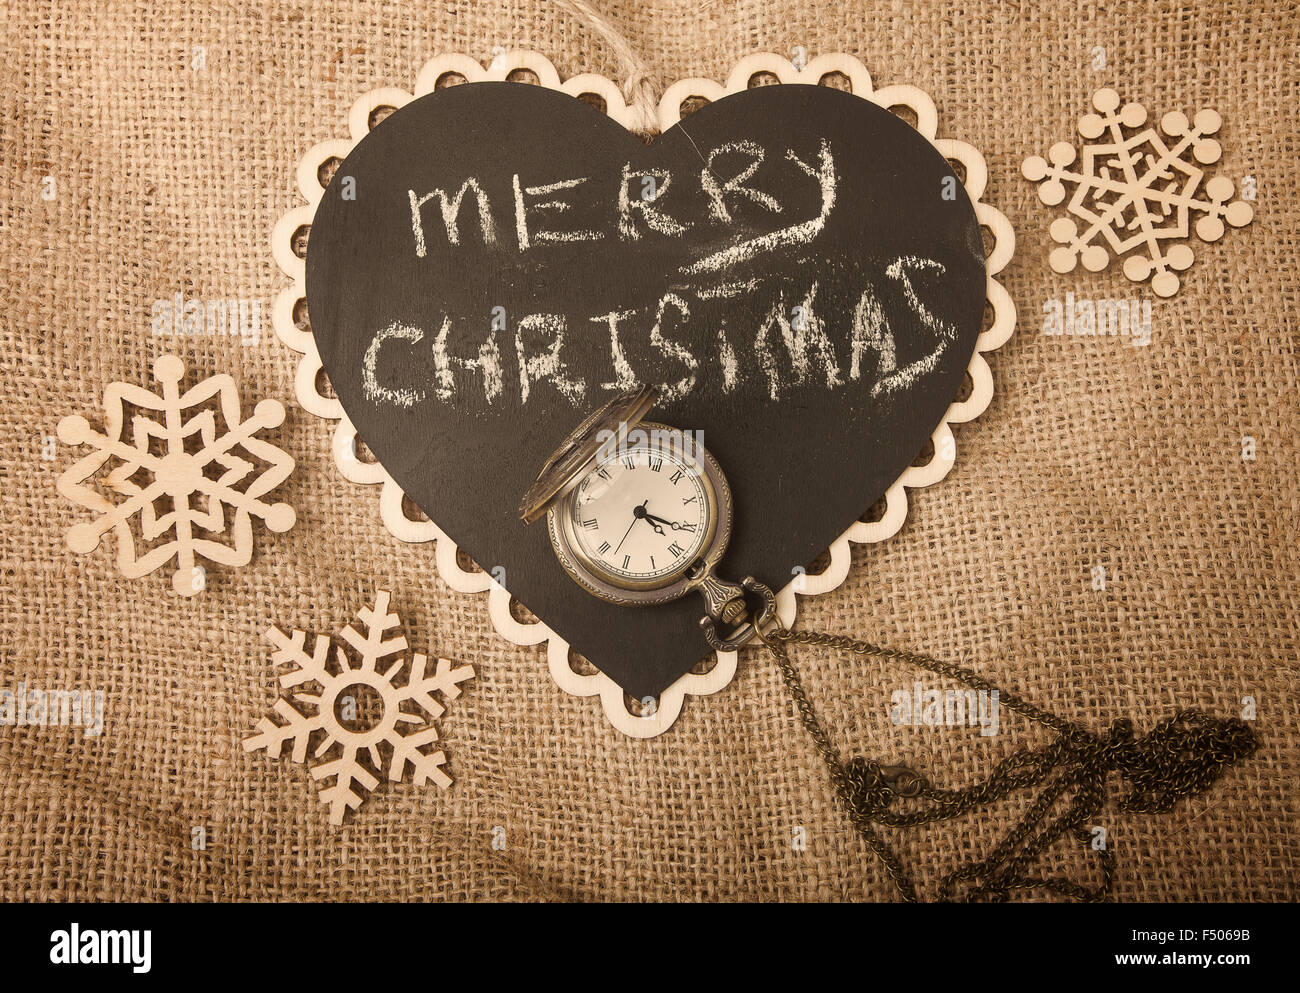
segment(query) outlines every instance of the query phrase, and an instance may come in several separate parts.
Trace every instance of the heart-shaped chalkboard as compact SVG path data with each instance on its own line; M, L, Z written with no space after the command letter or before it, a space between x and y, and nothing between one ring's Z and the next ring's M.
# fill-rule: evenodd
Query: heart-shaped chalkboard
M973 207L945 158L907 123L862 98L826 87L791 84L748 90L706 105L647 145L603 114L568 95L524 84L485 82L451 87L414 100L377 126L340 165L313 218L306 263L308 305L315 339L330 381L358 434L404 491L485 570L501 568L510 593L630 694L655 695L709 654L697 625L703 607L697 597L654 608L615 607L586 594L559 567L543 526L527 527L515 515L521 496L558 442L590 410L633 382L658 385L662 398L651 419L701 433L732 484L734 535L719 573L783 586L876 502L922 449L959 389L980 332L986 290L984 250Z

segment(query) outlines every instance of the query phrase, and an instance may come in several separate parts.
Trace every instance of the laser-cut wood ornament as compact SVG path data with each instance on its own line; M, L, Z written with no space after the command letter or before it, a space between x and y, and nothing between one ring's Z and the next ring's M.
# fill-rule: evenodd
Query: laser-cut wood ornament
M355 659L336 644L335 664L330 664L330 638L318 634L309 652L304 631L294 630L290 636L271 626L265 636L276 648L271 660L275 666L292 666L278 678L284 693L273 706L283 725L265 716L256 727L257 733L242 742L246 752L261 749L278 758L286 741L292 743L292 761L308 764L308 748L316 739L312 759L327 759L310 767L312 779L334 781L321 787L319 798L330 806L330 823L341 825L347 810L355 810L378 784L380 775L400 782L409 763L416 787L428 782L444 790L453 782L444 770L446 753L430 750L440 735L434 721L446 711L436 694L449 701L460 695L460 683L474 677L474 668L438 657L433 672L426 674L427 656L417 652L406 658L408 644L396 614L388 612L390 593L378 590L374 607L357 611L365 635L349 624L338 637L355 651ZM365 688L379 696L381 712L366 718L356 713L358 688Z
M623 689L602 673L575 672L568 644L542 623L520 623L512 614L510 593L489 574L460 568L456 547L433 521L412 520L404 507L404 493L380 463L357 458L357 434L337 398L322 394L317 381L323 365L305 313L306 281L302 234L312 221L334 168L367 137L384 108L402 109L414 96L401 90L386 89L363 96L349 114L352 139L325 142L308 152L298 169L299 186L308 202L282 218L272 237L276 260L296 282L277 299L273 321L279 337L304 355L298 371L297 390L305 409L339 422L333 451L339 468L351 481L382 485L381 510L388 528L403 541L435 541L439 573L454 589L464 592L490 591L489 610L497 630L517 644L547 644L550 670L557 683L571 694L601 696L608 718L626 734L645 738L665 731L679 715L685 695L712 693L727 685L735 671L736 653L718 653L710 670L685 673L639 713L629 708ZM779 612L788 624L794 620L795 594L814 595L836 588L848 572L850 541L879 541L897 532L906 514L906 487L926 486L944 477L956 459L950 424L971 419L984 410L992 395L992 379L982 353L1002 345L1014 327L1014 306L994 276L1007 264L1015 245L1010 226L999 212L980 202L987 176L982 156L966 143L936 137L937 115L932 101L915 87L893 86L876 90L862 64L847 55L822 56L799 68L778 56L763 54L742 59L724 84L698 79L680 81L668 89L659 106L659 130L666 131L679 121L688 98L707 103L745 91L759 74L769 74L783 83L816 83L835 78L865 101L883 108L903 107L911 111L917 131L945 158L960 165L960 184L973 207L978 224L991 234L993 247L985 261L986 295L994 317L979 335L967 371L972 391L950 405L930 437L936 455L923 465L908 467L884 494L882 518L858 522L830 545L831 566L812 577L799 570L779 593ZM608 116L629 127L633 119L617 86L604 78L585 74L562 83L551 64L535 52L503 54L488 70L463 55L434 58L420 73L414 97L431 93L445 77L456 75L468 82L505 79L519 69L531 70L542 86L576 96L591 94L603 101Z
M161 395L131 383L113 382L104 390L105 430L99 433L80 415L65 416L56 429L59 439L69 445L88 445L95 449L60 475L55 486L62 496L98 514L94 520L73 525L66 535L70 550L83 554L92 551L111 530L117 542L117 568L127 578L141 578L175 559L172 587L181 596L194 596L206 587L206 573L199 559L237 568L250 562L253 549L252 518L260 518L272 532L285 532L295 524L295 511L287 503L266 503L262 498L286 479L294 467L294 460L280 448L255 436L259 431L281 425L286 412L281 402L267 398L257 403L252 417L244 419L235 382L228 374L215 375L180 393L184 365L176 355L162 355L155 361L153 371L161 386ZM88 482L110 462L117 463L97 481L127 499L114 503ZM137 519L142 543L169 535L163 543L139 550L132 524ZM123 436L127 404L137 409L127 437ZM227 508L234 515L229 527L232 545L214 539L227 530ZM221 424L211 408L186 413L215 400L225 423ZM238 448L267 465L259 471L254 463L236 454ZM171 507L160 515L154 503L161 499ZM163 455L150 450L154 440L162 443Z
M1251 222L1254 210L1245 200L1230 202L1235 189L1231 180L1219 175L1203 183L1206 174L1199 166L1217 163L1223 151L1219 141L1207 136L1217 133L1223 121L1215 110L1200 110L1191 123L1179 110L1164 114L1159 126L1169 143L1147 122L1147 109L1135 102L1122 105L1117 91L1105 87L1094 94L1093 105L1099 113L1089 113L1079 119L1078 132L1086 140L1077 171L1070 168L1079 157L1070 142L1058 142L1048 150L1047 159L1032 155L1021 165L1024 177L1039 184L1038 197L1048 206L1058 205L1066 199L1066 183L1075 187L1066 208L1073 217L1060 217L1048 228L1052 239L1060 244L1049 255L1049 264L1056 273L1070 273L1081 262L1086 270L1097 272L1107 268L1112 256L1124 257L1123 272L1134 283L1150 279L1152 291L1162 297L1172 296L1181 284L1176 273L1188 269L1195 259L1191 246L1181 242L1193 231L1207 243L1223 237L1226 223L1238 228ZM1192 226L1192 214L1201 215Z

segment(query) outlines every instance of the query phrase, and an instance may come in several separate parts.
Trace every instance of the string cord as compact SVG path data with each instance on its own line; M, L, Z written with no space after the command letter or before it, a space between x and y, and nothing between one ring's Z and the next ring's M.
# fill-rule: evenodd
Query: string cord
M658 135L658 92L645 63L618 28L592 4L584 0L553 0L556 4L589 27L608 45L618 61L624 79L622 90L625 101L632 113L631 130L643 135Z

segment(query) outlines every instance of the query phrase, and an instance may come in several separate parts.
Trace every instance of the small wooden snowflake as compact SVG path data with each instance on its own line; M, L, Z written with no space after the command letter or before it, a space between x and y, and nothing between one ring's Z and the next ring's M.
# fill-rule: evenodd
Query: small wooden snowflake
M330 805L330 823L342 824L346 810L357 808L382 775L397 782L410 764L416 786L429 781L444 790L453 782L443 769L447 758L441 750L429 750L440 734L433 721L446 711L435 693L450 701L460 695L459 683L474 677L474 668L438 657L433 672L426 672L427 657L416 652L407 660L405 636L386 637L386 633L400 626L397 615L388 613L389 592L378 591L374 609L362 608L357 615L367 634L362 635L350 624L339 637L356 652L352 657L337 645L335 661L330 661L330 638L318 635L308 652L305 632L295 630L290 637L272 626L265 635L274 646L273 663L292 667L279 678L287 693L273 706L283 725L264 717L243 744L245 750L263 749L277 757L286 742L292 742L292 760L306 764L309 746L313 744L312 758L325 760L311 767L312 779L334 781L320 788L319 798Z
M164 354L154 363L154 375L161 385L161 396L134 384L114 382L105 390L105 432L94 431L82 415L66 416L57 427L58 437L67 445L90 445L94 450L61 474L55 486L60 494L99 515L68 530L66 543L75 553L90 553L111 530L117 539L117 565L124 577L140 578L174 559L178 565L171 582L177 594L193 596L206 587L205 572L198 559L239 567L250 561L253 545L252 518L261 518L272 532L286 532L295 522L295 511L285 503L266 504L261 498L285 480L295 461L278 447L255 437L257 431L279 425L286 415L282 404L274 400L259 401L251 418L243 419L235 383L229 375L216 375L181 393L184 365L178 357ZM90 484L92 477L103 487L126 498L116 503ZM232 545L214 539L225 531L229 523ZM124 438L128 405L135 410ZM110 471L98 478L95 474L111 463ZM138 521L140 545L131 525Z
M1049 265L1058 273L1070 273L1080 261L1091 272L1105 269L1112 257L1126 256L1122 271L1135 283L1150 279L1153 292L1162 297L1172 296L1180 286L1176 272L1188 269L1194 260L1192 248L1178 240L1188 237L1193 213L1202 215L1193 224L1197 236L1210 243L1225 234L1225 222L1238 228L1252 221L1253 208L1242 200L1229 203L1235 191L1232 181L1219 175L1201 185L1206 173L1198 166L1216 163L1222 154L1220 143L1207 135L1217 134L1222 122L1218 112L1202 109L1190 123L1182 112L1169 112L1161 118L1160 129L1169 142L1147 124L1147 110L1137 102L1121 105L1117 91L1108 88L1097 91L1092 102L1098 113L1085 114L1079 121L1078 132L1086 139L1078 172L1069 168L1077 158L1073 145L1062 141L1049 148L1047 159L1031 155L1021 166L1025 178L1038 183L1041 202L1053 207L1066 199L1066 183L1076 187L1067 207L1072 217L1057 218L1048 229L1052 239L1061 244L1049 256Z

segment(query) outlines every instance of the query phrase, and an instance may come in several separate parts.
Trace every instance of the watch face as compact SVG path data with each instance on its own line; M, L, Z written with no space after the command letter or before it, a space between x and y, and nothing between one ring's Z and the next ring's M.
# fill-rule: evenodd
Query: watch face
M687 451L679 432L653 432L641 444L632 444L596 463L595 467L570 494L562 512L569 516L567 531L588 568L616 586L635 588L659 587L677 579L698 560L713 534L717 513L715 492L700 462Z

